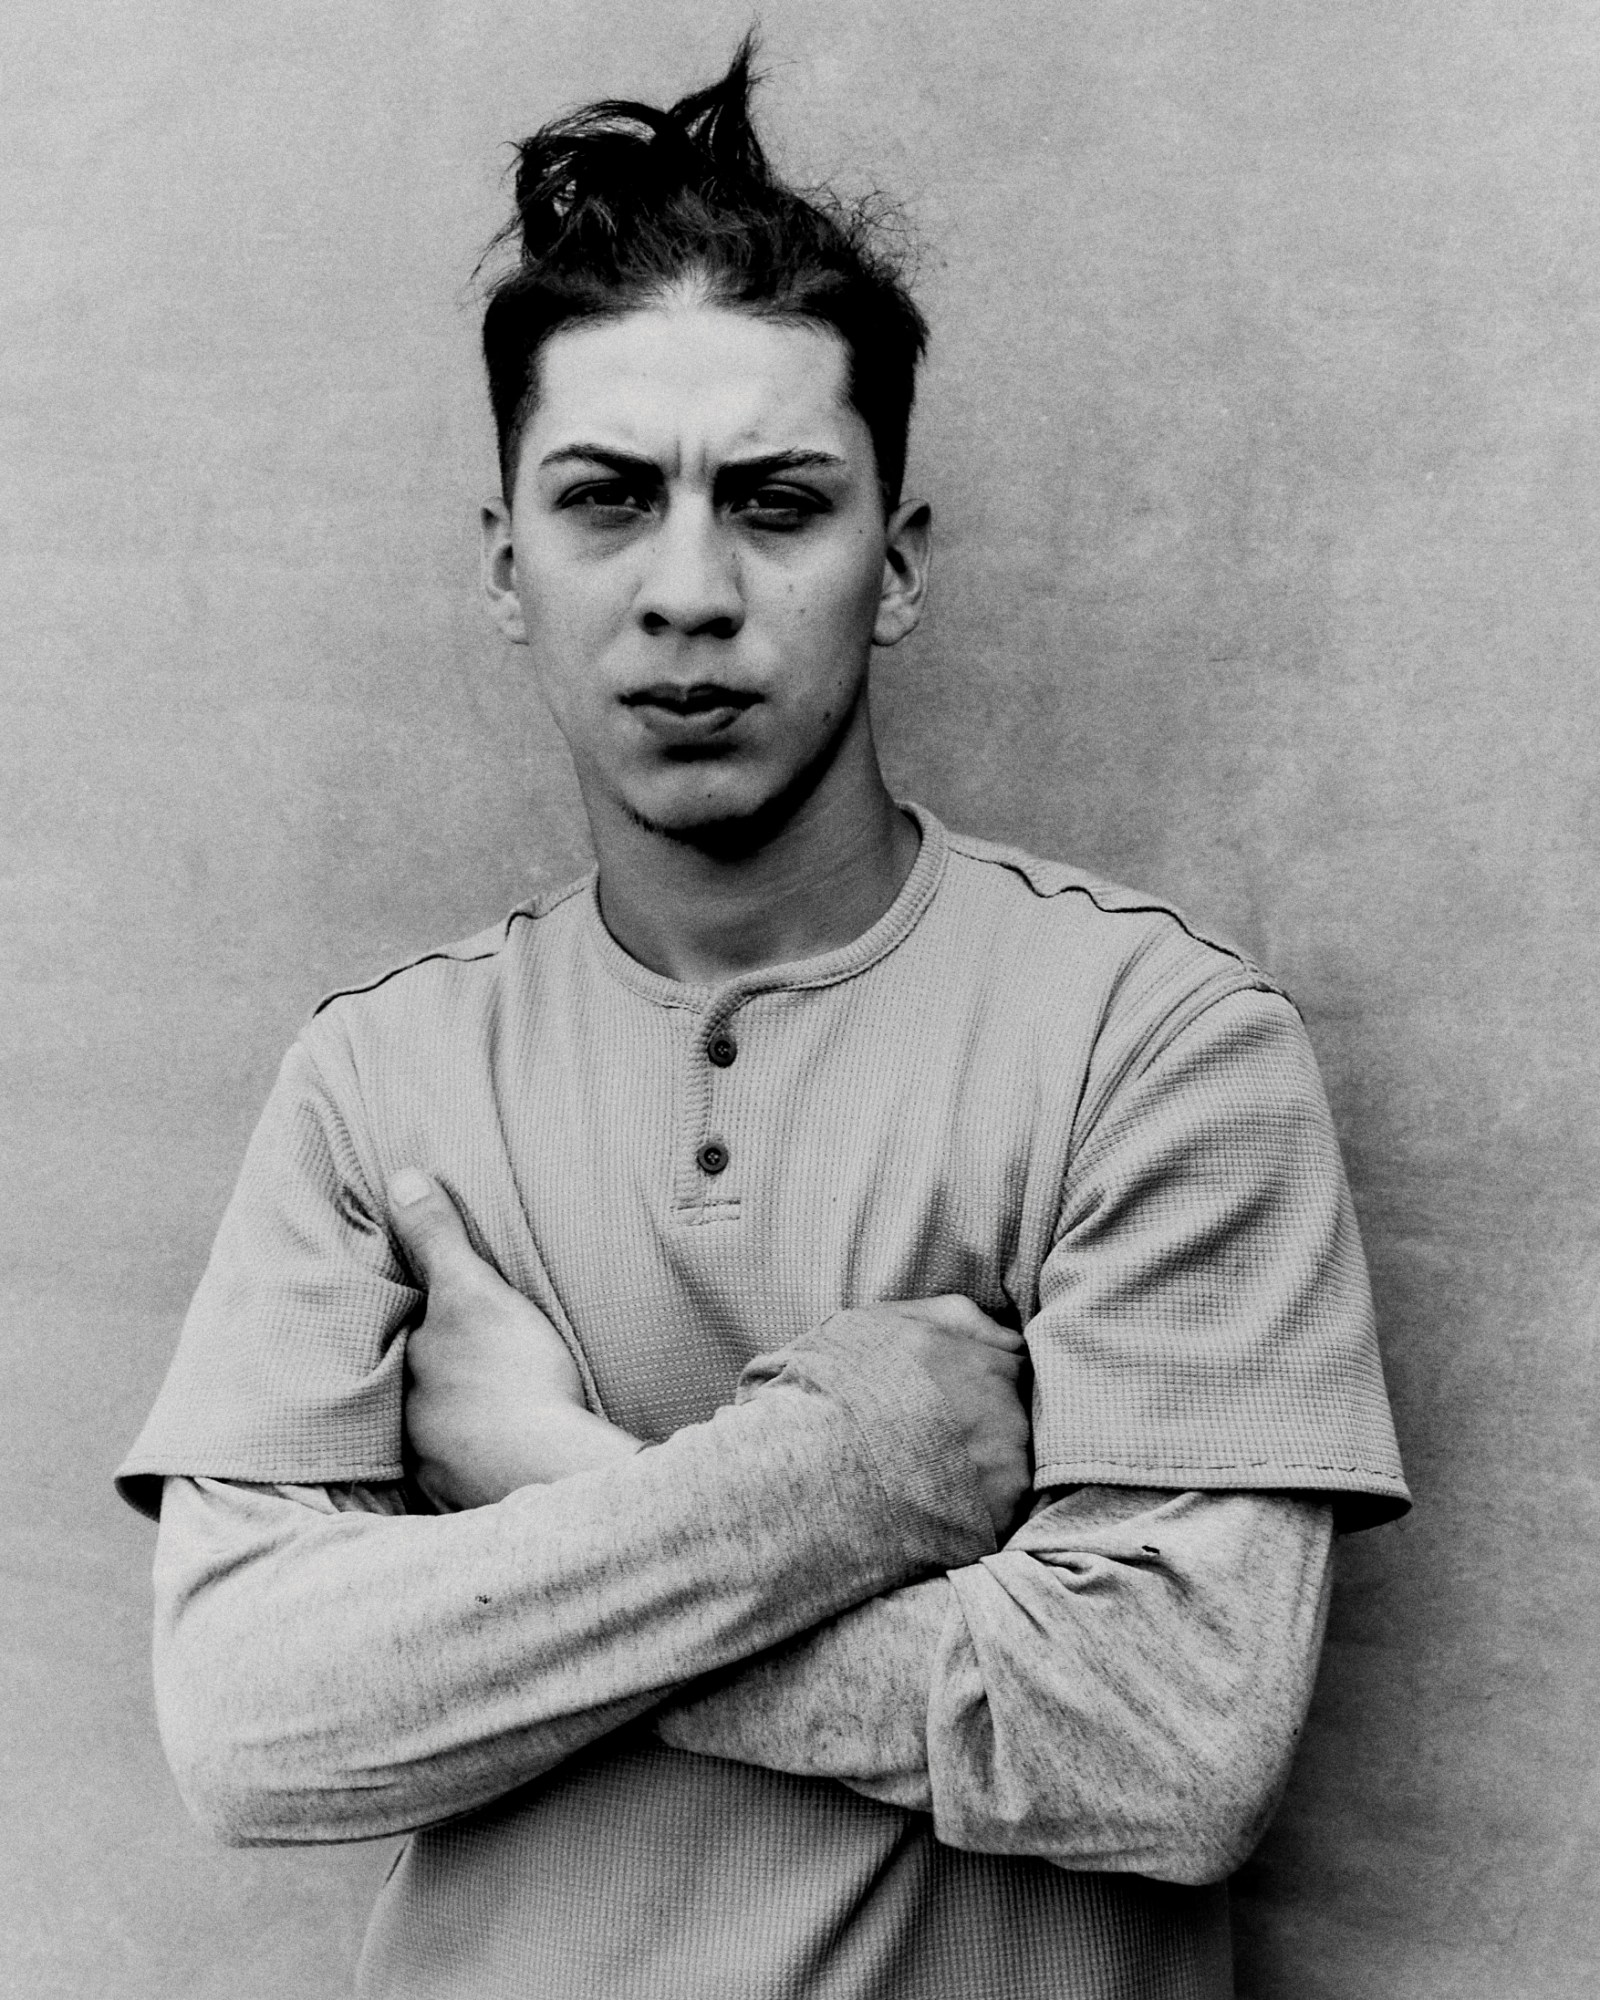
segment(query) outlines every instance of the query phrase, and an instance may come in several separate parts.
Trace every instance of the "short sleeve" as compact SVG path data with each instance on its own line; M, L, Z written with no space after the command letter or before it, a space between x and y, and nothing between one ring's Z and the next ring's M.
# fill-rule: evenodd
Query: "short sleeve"
M1097 1106L1091 1127L1075 1137L1053 1246L1040 1275L1039 1310L1026 1329L1035 1372L1035 1483L1041 1487L1095 1483L1179 1488L1314 1491L1332 1496L1342 1526L1368 1525L1409 1507L1385 1390L1357 1226L1323 1089L1303 1026L1290 1003L1272 991L1232 991L1154 1044Z
M140 1511L157 1512L162 1476L184 1474L266 1483L313 1484L396 1480L402 1476L404 1330L421 1310L421 1298L400 1267L347 1121L307 1048L298 1043L287 1056L249 1148L169 1371L147 1424L116 1478L120 1491Z

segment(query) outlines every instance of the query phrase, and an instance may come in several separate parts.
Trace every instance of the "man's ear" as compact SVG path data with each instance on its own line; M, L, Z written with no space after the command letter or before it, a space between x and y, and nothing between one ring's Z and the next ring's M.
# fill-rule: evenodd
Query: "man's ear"
M910 500L902 502L890 516L886 528L886 552L880 599L872 637L875 645L886 647L897 644L914 630L920 621L927 588L931 556L931 508L926 501Z
M502 498L491 498L481 508L481 571L483 587L495 623L506 638L514 644L527 644L527 632L517 584L510 508Z

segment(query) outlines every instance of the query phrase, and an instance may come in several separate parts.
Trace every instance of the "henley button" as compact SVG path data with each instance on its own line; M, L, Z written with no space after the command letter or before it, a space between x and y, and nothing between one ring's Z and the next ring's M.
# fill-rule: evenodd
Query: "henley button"
M705 1174L714 1176L723 1172L729 1163L730 1156L727 1147L720 1142L710 1141L698 1148L696 1157L698 1166Z
M718 1067L729 1067L735 1060L738 1053L737 1044L731 1036L724 1032L714 1036L707 1045L707 1054L710 1061Z

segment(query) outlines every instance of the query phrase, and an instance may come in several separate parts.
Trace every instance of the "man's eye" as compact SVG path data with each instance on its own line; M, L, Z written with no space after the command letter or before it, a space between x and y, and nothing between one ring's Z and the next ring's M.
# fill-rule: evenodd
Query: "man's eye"
M762 487L740 498L732 507L736 517L747 525L770 531L785 532L799 529L825 510L826 503L818 495L787 487Z
M629 524L651 513L651 502L648 496L624 481L589 482L562 495L561 508L597 526L617 526Z

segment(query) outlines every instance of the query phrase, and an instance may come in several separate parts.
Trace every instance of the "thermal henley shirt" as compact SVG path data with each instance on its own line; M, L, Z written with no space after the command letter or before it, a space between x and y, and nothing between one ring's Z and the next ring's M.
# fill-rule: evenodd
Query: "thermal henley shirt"
M1353 1526L1405 1507L1353 1217L1315 1068L1295 1011L1261 973L1157 904L1064 867L959 837L918 808L920 855L884 919L843 950L701 989L655 976L605 932L591 878L515 912L505 925L324 1004L283 1066L157 1407L120 1477L147 1509L168 1476L158 1568L158 1699L176 1769L231 1838L335 1840L421 1827L382 1897L361 1975L370 1995L941 2000L1211 2000L1227 1991L1226 1899L1207 1885L1246 1851L1286 1769L1321 1631L1329 1500ZM452 1518L401 1517L403 1336L422 1306L390 1239L381 1189L400 1165L424 1165L453 1193L479 1249L553 1320L578 1357L594 1408L657 1445L632 1460ZM999 1552L939 1394L859 1305L957 1291L1026 1331L1032 1365L1036 1511ZM254 1608L262 1655L230 1669ZM1228 1731L1238 1707L1268 1768ZM1163 1710L1205 1718L1179 1742Z

